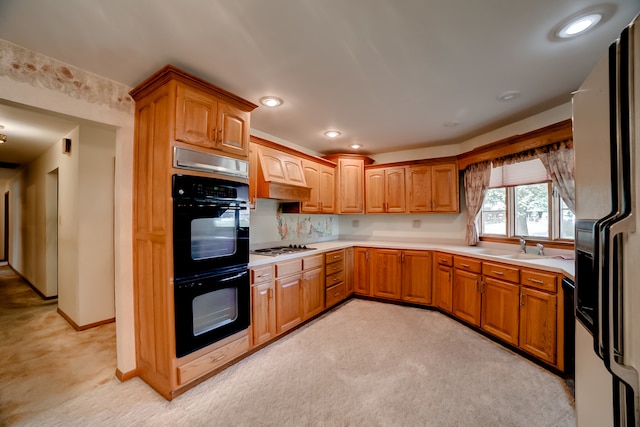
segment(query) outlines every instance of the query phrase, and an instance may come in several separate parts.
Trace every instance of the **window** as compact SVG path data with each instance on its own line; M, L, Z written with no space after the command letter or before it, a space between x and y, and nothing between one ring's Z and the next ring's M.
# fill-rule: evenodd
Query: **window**
M538 159L492 168L490 186L486 193L479 218L480 236L510 237L521 236L543 240L574 240L574 215L558 195L554 189L543 165Z

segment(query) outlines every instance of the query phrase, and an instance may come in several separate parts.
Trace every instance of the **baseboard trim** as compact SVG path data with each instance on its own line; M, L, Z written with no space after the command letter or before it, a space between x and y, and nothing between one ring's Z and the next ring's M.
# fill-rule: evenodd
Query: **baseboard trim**
M136 369L129 371L123 373L123 372L118 369L116 369L115 376L122 382L124 382L138 376L137 370Z
M56 299L59 297L57 295L51 296L46 296L36 287L25 277L19 272L14 268L13 268L11 264L7 262L7 264L15 274L16 274L39 296L44 300L51 300Z
M58 307L56 312L62 317L77 331L82 331L103 325L115 322L115 317L101 321L81 326L77 325L67 314Z

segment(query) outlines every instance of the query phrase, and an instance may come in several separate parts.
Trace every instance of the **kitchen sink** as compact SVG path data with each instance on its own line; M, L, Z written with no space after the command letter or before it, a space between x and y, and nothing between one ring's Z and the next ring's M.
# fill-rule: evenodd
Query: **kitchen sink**
M510 254L496 255L503 258L518 259L542 259L549 258L551 257L541 255L526 253L512 253Z

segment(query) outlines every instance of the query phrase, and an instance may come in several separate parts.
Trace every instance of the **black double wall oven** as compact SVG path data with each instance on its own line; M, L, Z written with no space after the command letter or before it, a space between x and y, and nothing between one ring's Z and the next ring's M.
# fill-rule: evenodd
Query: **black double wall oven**
M219 178L186 175L173 175L173 232L176 356L181 357L243 330L250 325L250 287L248 267L249 255L249 225L248 184Z

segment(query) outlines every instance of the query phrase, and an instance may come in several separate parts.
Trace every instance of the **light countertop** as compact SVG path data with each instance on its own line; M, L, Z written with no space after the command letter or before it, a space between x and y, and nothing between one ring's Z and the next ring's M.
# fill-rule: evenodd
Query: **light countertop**
M363 247L400 249L441 251L456 255L469 256L476 258L524 267L534 268L563 274L573 280L575 268L574 260L558 256L551 256L541 257L529 254L520 254L515 250L508 250L458 245L435 243L396 242L380 241L335 240L315 243L307 243L308 246L316 249L290 254L274 256L250 255L249 268L253 267L307 256L338 249L358 246Z

